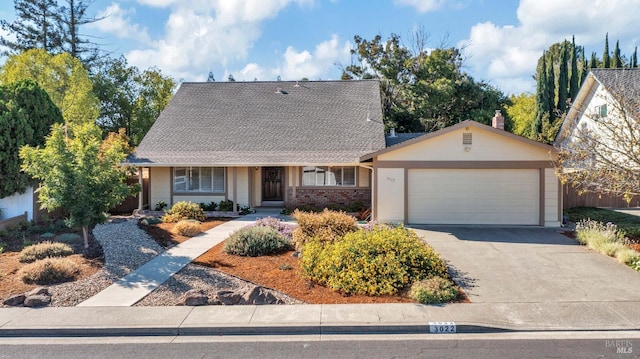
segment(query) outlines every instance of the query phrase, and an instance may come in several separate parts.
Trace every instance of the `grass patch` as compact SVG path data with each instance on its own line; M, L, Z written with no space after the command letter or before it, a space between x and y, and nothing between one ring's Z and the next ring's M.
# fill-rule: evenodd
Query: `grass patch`
M570 220L577 223L580 221L590 219L594 221L605 223L613 223L617 226L618 230L622 232L623 236L627 236L633 238L640 238L640 217L605 209L590 207L575 207L565 211L568 215Z

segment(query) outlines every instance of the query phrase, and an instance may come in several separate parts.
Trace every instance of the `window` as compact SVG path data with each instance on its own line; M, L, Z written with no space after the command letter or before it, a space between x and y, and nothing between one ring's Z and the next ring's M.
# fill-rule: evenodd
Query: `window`
M352 166L303 166L302 185L305 186L356 186L356 168Z
M213 193L223 193L225 190L225 168L221 167L176 167L174 170L174 192L190 192Z
M596 119L601 118L603 118L607 117L607 104L602 104L604 105L595 106L594 110L594 114Z

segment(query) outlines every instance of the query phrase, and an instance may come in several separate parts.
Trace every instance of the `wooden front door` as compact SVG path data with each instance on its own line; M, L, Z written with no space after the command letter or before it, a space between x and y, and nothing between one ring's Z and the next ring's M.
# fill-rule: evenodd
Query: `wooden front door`
M284 167L262 167L262 181L263 185L262 192L262 201L283 201L284 199L283 191L284 191Z

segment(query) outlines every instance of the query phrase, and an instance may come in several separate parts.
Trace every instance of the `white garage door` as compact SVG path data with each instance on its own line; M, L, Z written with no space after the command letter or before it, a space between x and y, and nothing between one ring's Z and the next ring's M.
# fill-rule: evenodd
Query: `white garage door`
M408 223L413 224L490 224L539 225L539 171L534 169L501 170L491 169L456 170L448 169L411 169L408 174Z

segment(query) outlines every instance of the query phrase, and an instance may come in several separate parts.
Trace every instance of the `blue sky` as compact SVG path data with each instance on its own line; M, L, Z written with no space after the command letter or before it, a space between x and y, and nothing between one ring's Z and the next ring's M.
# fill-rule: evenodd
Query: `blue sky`
M637 22L640 17L639 0L316 0L95 0L89 9L90 13L107 18L84 28L82 32L96 36L96 40L115 55L125 55L131 64L143 68L155 66L173 77L187 81L203 81L211 70L218 81L225 81L230 73L238 80L275 80L279 75L283 80L310 79L339 79L342 67L352 62L349 52L355 34L369 40L379 33L386 39L390 33L397 33L409 46L412 30L422 28L430 35L428 47L442 45L464 47L465 70L478 80L485 80L509 94L536 90L532 77L538 57L553 43L576 36L576 43L586 47L588 56L593 50L602 53L605 33L609 33L611 50L618 39L623 54L630 55L640 41ZM1 0L0 17L9 20L14 18L13 1Z

